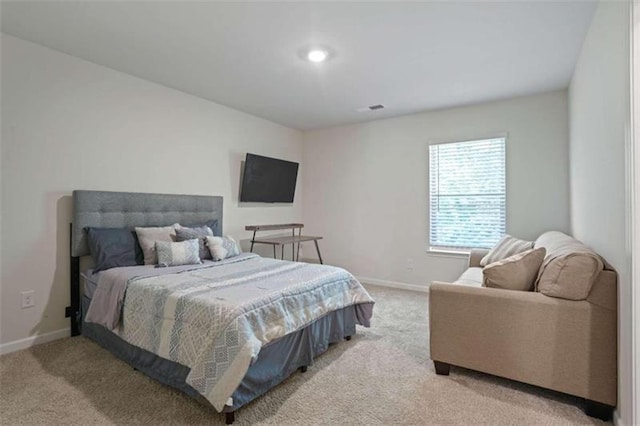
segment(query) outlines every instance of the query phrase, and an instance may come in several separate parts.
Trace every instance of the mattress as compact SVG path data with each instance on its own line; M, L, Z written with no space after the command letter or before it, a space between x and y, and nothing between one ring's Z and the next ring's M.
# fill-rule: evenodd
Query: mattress
M98 284L100 272L96 272L95 273L93 269L89 269L81 273L83 294L86 297L90 300L92 299Z

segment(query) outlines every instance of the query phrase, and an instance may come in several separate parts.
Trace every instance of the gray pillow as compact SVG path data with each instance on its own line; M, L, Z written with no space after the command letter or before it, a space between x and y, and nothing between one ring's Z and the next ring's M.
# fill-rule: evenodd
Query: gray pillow
M155 241L155 250L158 260L158 265L166 267L173 266L196 264L200 264L199 247L198 239L193 239L180 242Z
M186 227L181 227L176 229L176 241L180 242L193 239L197 239L199 243L199 255L201 260L212 259L211 254L206 246L206 237L214 235L211 229L207 226L203 226L201 227L192 228Z
M222 234L220 229L220 225L218 219L214 219L209 221L196 223L191 223L179 224L183 227L196 228L206 227L205 226L210 228L213 233L214 236L221 236Z
M133 266L143 264L143 258L142 251L138 242L136 233L132 229L122 228L100 228L88 227L86 229L89 248L95 263L94 271L97 272L115 267Z

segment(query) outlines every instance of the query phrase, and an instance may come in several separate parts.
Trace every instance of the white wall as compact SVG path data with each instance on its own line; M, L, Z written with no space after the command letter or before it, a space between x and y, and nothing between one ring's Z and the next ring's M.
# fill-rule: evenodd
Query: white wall
M605 257L617 269L619 276L619 373L618 418L622 424L631 424L631 292L629 276L630 265L626 246L630 233L625 224L628 207L625 203L625 142L629 129L629 4L625 2L601 2L596 11L579 58L570 87L570 126L571 216L573 234Z
M569 232L568 118L566 90L539 95L402 117L305 133L303 182L305 187L304 200L304 223L308 232L323 235L322 246L327 263L344 266L357 276L424 286L434 280L453 280L460 274L466 263L466 257L438 256L426 253L428 232L427 155L429 142L465 140L508 132L507 147L507 232L522 238L534 239L543 231L554 229ZM307 249L305 255L310 257L314 254Z
M640 423L640 0L634 0L632 6L633 11L632 38L633 49L632 56L632 84L633 88L632 99L633 138L631 142L632 157L631 168L633 172L632 199L632 231L634 240L633 244L632 261L631 290L633 298L632 307L632 356L631 365L633 376L631 400L636 402L633 408L633 416L631 420Z
M66 55L7 35L2 35L2 196L1 343L68 327L63 308L69 304L69 246L68 227L71 211L70 193L75 189L222 195L224 199L224 227L226 233L244 238L250 235L243 230L246 224L298 221L302 219L302 185L299 181L294 205L238 205L238 192L241 161L247 151L297 161L302 159L302 136L300 132L170 89ZM36 308L20 310L20 291L35 290Z

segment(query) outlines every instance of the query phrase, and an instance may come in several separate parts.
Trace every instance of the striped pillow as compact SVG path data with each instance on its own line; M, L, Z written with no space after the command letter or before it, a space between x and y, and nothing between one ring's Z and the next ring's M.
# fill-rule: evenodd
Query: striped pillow
M481 259L480 264L483 267L487 265L533 248L533 242L519 239L511 236L507 234L502 238L494 248L490 250L488 254Z
M218 261L239 255L242 252L237 242L231 237L227 236L223 237L211 236L207 236L206 239L208 248L211 254L214 261Z
M173 266L197 264L201 263L199 252L199 242L197 238L180 242L175 242L155 241L155 247L158 259L158 266L166 267Z

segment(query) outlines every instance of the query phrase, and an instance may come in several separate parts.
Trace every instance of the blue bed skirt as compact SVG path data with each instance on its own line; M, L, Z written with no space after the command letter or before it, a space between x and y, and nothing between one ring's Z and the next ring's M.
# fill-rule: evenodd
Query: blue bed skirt
M330 344L339 342L355 334L358 315L363 307L359 305L354 305L330 313L319 319L302 329L284 336L261 349L257 358L232 396L233 400L232 410L237 409L263 394L283 381L301 367L311 365L315 357L325 352ZM83 317L81 333L136 369L166 385L173 387L199 400L206 401L198 392L185 382L190 369L185 366L163 358L128 343L107 329L97 324L84 322L84 314L87 310L90 302L89 298L83 297L82 309Z

